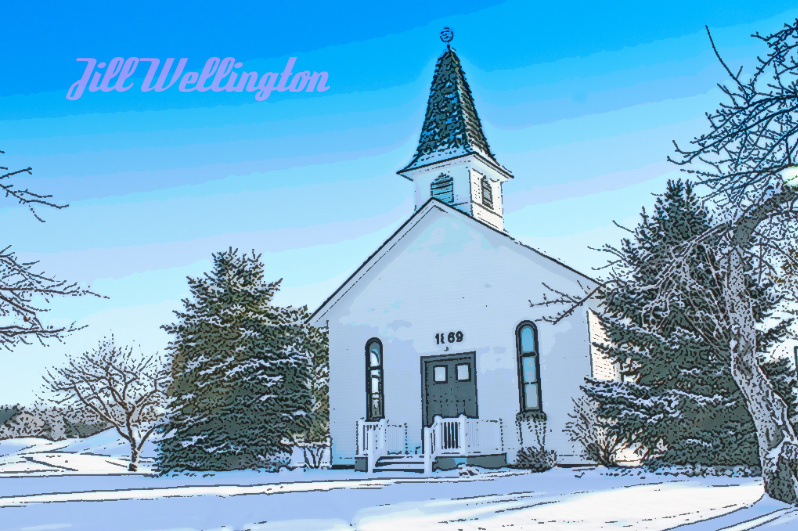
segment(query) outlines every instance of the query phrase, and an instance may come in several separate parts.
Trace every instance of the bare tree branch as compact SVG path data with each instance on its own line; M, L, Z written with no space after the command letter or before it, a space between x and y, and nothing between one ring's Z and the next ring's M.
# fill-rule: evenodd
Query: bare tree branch
M62 341L63 337L81 328L72 324L61 326L45 325L41 319L42 314L48 311L48 306L54 297L98 295L87 289L36 270L37 262L22 262L7 246L0 251L0 347L10 350L18 344L30 344L33 339L42 344L51 339ZM1 166L0 170L7 171L0 176L0 190L4 195L27 207L38 221L43 222L35 207L43 206L61 209L69 205L51 202L51 196L33 192L16 184L16 177L33 174L30 167L9 172L7 167Z
M68 204L58 204L51 200L52 196L35 193L26 188L22 189L17 186L11 178L23 174L32 175L32 169L29 167L22 169L8 172L0 176L0 189L6 196L14 199L20 204L26 206L38 221L44 222L35 209L36 206L45 206L60 209L68 207ZM8 168L0 166L0 170L8 170ZM5 154L1 150L0 154Z

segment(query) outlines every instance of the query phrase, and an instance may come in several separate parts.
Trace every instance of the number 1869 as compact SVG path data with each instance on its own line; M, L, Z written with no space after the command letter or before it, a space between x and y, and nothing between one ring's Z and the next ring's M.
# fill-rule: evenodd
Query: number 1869
M454 343L463 341L464 335L462 331L458 331L454 332L450 332L447 334L443 333L439 333L435 334L436 345L437 344Z

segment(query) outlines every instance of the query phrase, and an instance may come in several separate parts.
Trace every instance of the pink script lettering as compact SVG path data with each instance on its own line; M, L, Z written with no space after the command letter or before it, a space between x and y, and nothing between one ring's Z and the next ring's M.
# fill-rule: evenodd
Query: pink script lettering
M86 63L83 73L68 89L66 98L72 101L80 99L88 87L88 92L125 92L136 86L135 73L140 62L150 63L139 87L142 92L163 92L176 84L179 92L254 92L255 100L262 101L268 99L272 92L324 92L329 90L328 73L307 70L292 73L298 58L289 57L282 72L266 72L261 75L254 71L242 71L243 63L235 61L234 57L210 57L200 71L184 71L189 59L181 57L172 71L175 58L167 58L162 65L159 58L114 57L107 64L92 58L78 58L77 61Z

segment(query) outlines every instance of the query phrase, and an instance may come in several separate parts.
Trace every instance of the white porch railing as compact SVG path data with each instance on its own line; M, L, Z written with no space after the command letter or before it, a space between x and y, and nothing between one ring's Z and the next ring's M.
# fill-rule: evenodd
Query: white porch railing
M429 474L432 470L432 464L437 456L464 456L497 454L504 451L503 443L502 420L471 419L462 415L457 418L443 418L436 416L432 426L423 428L423 452L425 472ZM408 454L407 424L390 424L384 419L379 421L367 422L360 420L356 422L357 438L357 446L356 451L358 456L367 458L367 470L372 473L378 458L392 454Z
M407 454L407 424L390 424L384 419L379 421L367 422L358 420L356 425L357 433L357 455L367 457L367 467L369 472L373 472L376 462L380 457L392 454Z
M443 418L436 416L431 427L424 427L424 456L425 472L429 474L432 470L432 463L436 457L448 455L458 456L479 455L499 453L503 451L502 422L498 420L471 419L462 415L457 418Z

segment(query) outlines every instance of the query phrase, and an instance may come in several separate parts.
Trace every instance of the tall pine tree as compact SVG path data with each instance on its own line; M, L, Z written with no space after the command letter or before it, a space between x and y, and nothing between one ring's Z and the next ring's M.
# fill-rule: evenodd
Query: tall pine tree
M328 330L324 328L316 328L308 325L305 336L306 340L306 350L312 354L312 363L311 392L313 396L311 409L312 413L311 423L308 430L303 437L305 441L316 443L327 443L329 438L329 361Z
M278 307L271 303L281 281L264 282L264 267L258 255L246 255L230 250L213 254L213 270L198 278L188 278L191 297L182 301L185 309L176 312L177 322L162 327L173 336L168 348L173 357L172 370L173 382L168 391L169 401L166 418L160 429L162 436L159 446L159 467L162 472L193 470L225 470L251 468L274 469L283 463L294 437L309 430L313 422L311 386L313 346L316 337L306 324L306 308Z
M685 297L666 301L668 311L662 311L662 301L652 304L658 295L656 287L658 267L674 248L707 231L712 225L711 215L696 196L689 183L670 181L665 193L657 199L652 216L645 212L632 237L624 240L615 253L622 271L601 295L604 311L602 322L608 337L608 344L598 346L620 366L625 378L623 382L588 381L584 392L598 403L600 416L610 420L606 428L621 437L625 443L644 450L644 461L651 466L692 464L713 465L758 465L756 432L742 395L731 376L729 355L720 355L716 315L725 274L703 246L696 246L689 263L695 284L685 288ZM788 322L771 329L763 324L778 302L768 287L749 274L748 287L755 300L762 350L784 338ZM786 400L795 407L794 386L791 364L784 360L767 360L762 365Z

